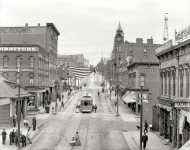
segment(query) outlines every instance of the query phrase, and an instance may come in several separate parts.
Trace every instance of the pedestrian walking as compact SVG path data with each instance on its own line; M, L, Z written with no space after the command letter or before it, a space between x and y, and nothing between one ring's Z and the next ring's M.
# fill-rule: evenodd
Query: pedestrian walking
M100 94L98 90L98 98Z
M33 127L33 131L37 130L36 129L36 117L33 117L32 122Z
M75 139L75 144L78 145L76 146L81 145L80 139L78 133L79 132L76 132Z
M152 124L150 122L149 127L150 131L152 132L153 131Z
M64 99L64 95L62 93L62 101Z
M21 139L22 147L26 146L26 139L25 135L21 135Z
M7 133L6 133L5 129L3 129L2 136L2 144L4 144L5 146L6 141L6 137Z
M16 126L16 119L14 115L13 117L13 124L15 128Z
M94 110L96 114L97 107L96 103L94 106Z
M144 126L144 132L148 133L148 124L145 119Z
M16 145L17 147L18 139L18 130L16 130L15 135L15 136L14 140Z
M115 103L115 108L117 106L117 102L115 100L114 105Z
M10 145L12 145L12 133L11 131L9 135Z
M54 107L52 107L52 116L54 113Z
M14 144L15 142L15 133L13 128L12 135L11 134L12 138L11 137L12 141L11 143Z
M79 113L79 105L77 103L76 108L76 112Z
M143 147L145 150L147 142L148 141L148 137L144 131L144 136L143 134L142 138Z
M32 144L32 143L29 137L30 133L30 128L29 126L26 136L26 144Z

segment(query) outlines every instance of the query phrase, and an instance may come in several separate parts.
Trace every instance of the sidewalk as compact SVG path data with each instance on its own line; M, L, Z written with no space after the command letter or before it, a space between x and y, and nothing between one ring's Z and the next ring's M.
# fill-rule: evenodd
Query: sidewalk
M136 115L135 112L134 112L119 98L118 101L119 114L122 119L125 123L124 123L128 131L127 132L123 132L123 134L131 150L139 150L140 136L140 130L138 130L136 126L140 126L140 116ZM164 145L167 143L160 138L154 133L153 132L149 132L147 133L148 137L148 141L146 150L172 150L172 148L168 145ZM117 97L115 97L115 93L113 91L111 94L111 102L117 113L117 105L115 108L114 104L115 100L117 103ZM104 93L107 94L109 99L110 99L110 93Z
M51 116L52 112L51 110L53 106L54 107L55 107L55 103L56 102L52 103L51 102L50 109L49 113L39 114L36 115L37 124L36 125L36 129L34 132L31 127L30 134L30 139L32 139L37 131L38 131L39 126L40 127L48 121L50 116ZM6 145L3 145L2 142L2 138L0 138L0 150L18 150L16 149L19 148L14 145L10 145L9 134L14 128L15 132L17 128L18 129L17 123L15 128L13 127L0 127L0 134L4 128L7 133L6 140ZM63 92L62 94L64 95L64 99L63 100L65 105L71 97L76 93L79 91L73 91L70 96L68 100L67 96L67 92ZM27 131L27 129L28 128L24 127L23 120L21 120L20 125L20 131L22 131L22 134L26 135ZM27 115L27 118L29 122L29 126L32 126L32 118L34 117L33 115L29 115L28 117ZM61 104L62 103L58 101L58 109Z

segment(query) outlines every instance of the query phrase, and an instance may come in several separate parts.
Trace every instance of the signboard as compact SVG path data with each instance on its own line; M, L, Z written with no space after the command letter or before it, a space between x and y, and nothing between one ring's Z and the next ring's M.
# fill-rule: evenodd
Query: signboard
M17 34L22 33L20 34L27 33L31 33L31 29L28 27L1 27L0 29L0 33L7 34L15 34L13 33Z
M0 51L38 51L38 47L0 47Z
M184 107L190 107L190 102L175 102L175 106L176 108L181 107L179 108Z
M175 32L175 42L177 43L181 41L184 41L186 39L187 40L190 36L190 26L187 27L179 32Z
M161 46L159 47L155 50L155 54L157 54L164 51L165 50L171 47L172 47L172 40L169 41L165 43Z
M10 99L8 98L3 98L5 99L0 99L0 106L8 104L10 104Z
M7 68L0 68L0 72L3 71L4 72L9 71L13 71L17 72L19 70L17 69L13 69L9 68L11 69ZM21 69L21 71L28 72L33 72L33 69Z

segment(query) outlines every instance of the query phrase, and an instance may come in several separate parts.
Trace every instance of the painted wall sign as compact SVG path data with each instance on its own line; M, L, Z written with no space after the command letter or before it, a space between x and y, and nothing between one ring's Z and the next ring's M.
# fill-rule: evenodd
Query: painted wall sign
M38 51L38 47L0 47L0 51Z
M19 70L17 69L13 69L9 68L11 69L7 68L0 68L0 72L3 71L3 72L8 71L13 71L17 72ZM33 72L33 69L21 69L21 71L28 72Z
M172 40L169 41L165 43L161 46L159 47L155 50L155 54L157 54L164 51L165 50L171 47L172 47Z
M175 102L175 107L190 107L190 102Z
M14 33L12 34L16 33L14 34L22 33L20 34L26 33L30 33L31 31L32 30L28 27L1 27L0 29L0 33L7 34L8 34L12 33L10 34Z
M190 35L190 26L187 27L179 32L175 32L175 42L177 43L186 39L186 40L189 39Z

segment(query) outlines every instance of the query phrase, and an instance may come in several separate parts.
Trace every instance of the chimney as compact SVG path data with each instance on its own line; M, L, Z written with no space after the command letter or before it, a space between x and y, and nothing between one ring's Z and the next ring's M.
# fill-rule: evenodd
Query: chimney
M40 27L40 23L38 23L38 27Z
M141 38L137 38L136 41L137 44L143 44L143 39Z
M152 45L153 45L153 40L151 36L151 39L147 39L147 44Z
M25 27L28 27L28 23L25 23Z

